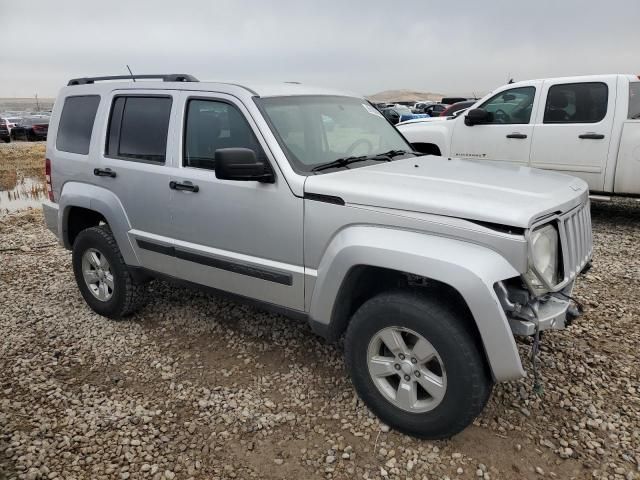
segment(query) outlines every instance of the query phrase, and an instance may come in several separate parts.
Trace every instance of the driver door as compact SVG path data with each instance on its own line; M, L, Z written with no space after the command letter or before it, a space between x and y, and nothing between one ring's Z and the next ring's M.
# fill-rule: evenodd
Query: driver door
M483 123L470 126L466 125L463 114L460 119L456 120L452 138L451 155L456 157L502 161L522 165L528 165L532 141L535 114L539 101L541 81L526 83L514 88L507 88L494 95L477 107L485 110L489 113L488 120Z

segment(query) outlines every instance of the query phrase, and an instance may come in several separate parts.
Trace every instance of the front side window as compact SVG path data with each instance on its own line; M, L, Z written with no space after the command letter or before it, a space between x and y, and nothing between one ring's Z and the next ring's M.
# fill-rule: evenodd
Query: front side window
M629 106L628 119L640 119L640 82L630 82Z
M119 96L114 99L110 118L106 154L108 156L127 160L148 161L161 163L165 161L168 130L172 103L172 99L168 97Z
M548 90L543 123L597 123L605 117L607 111L608 97L608 88L605 83L597 82L581 83L554 85Z
M66 98L64 104L58 128L56 143L56 149L60 151L85 155L89 153L89 149L92 131L98 106L100 101L100 96L96 95L90 95L86 96L74 96Z
M255 99L270 125L289 160L295 170L302 173L310 173L314 167L341 158L356 156L369 156L383 153L393 150L413 150L397 130L388 123L379 111L362 99L350 97L332 96L287 96ZM371 164L365 161L348 166L354 168Z
M535 87L530 86L510 89L499 93L488 100L479 107L483 109L489 113L487 120L482 124L529 124L536 91Z
M264 155L250 126L241 112L233 105L226 102L196 99L188 101L185 128L183 162L183 166L215 170L215 150L225 148L248 148L254 150L256 157L264 159Z

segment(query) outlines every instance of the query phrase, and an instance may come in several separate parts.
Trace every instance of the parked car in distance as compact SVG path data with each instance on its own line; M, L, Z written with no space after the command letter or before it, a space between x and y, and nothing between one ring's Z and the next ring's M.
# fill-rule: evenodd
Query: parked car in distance
M414 104L412 108L412 112L420 114L421 113L425 113L424 111L428 106L433 104L437 102L431 101L422 101Z
M8 143L11 141L11 133L9 127L9 123L7 119L3 118L0 117L0 140L5 142Z
M20 124L17 125L12 129L11 134L12 139L17 140L25 140L29 141L46 140L48 131L50 117L42 116L31 116L22 118Z
M450 122L405 124L399 127L402 133L420 151L455 157L485 159L557 171L576 176L586 181L592 194L609 195L636 196L640 194L640 176L638 172L640 145L640 77L618 74L540 79L513 83L499 88L474 104L465 114Z
M473 100L478 100L476 99L472 99L464 97L443 97L440 102L441 103L446 105L450 105L464 101Z
M382 113L384 117L388 119L391 123L396 124L400 122L418 118L425 118L429 116L428 114L417 114L412 112L407 106L401 105L395 105L395 106L382 109L381 113Z
M447 117L454 116L455 113L467 109L476 103L477 100L467 100L454 103L449 106L442 111L439 116L443 117Z
M429 115L430 116L435 117L440 116L441 112L442 112L448 108L448 105L443 104L439 103L435 103L428 106L424 109L424 113Z
M577 276L590 261L592 247L587 186L582 180L556 173L474 161L418 156L400 133L365 98L298 84L250 85L199 82L190 75L174 74L134 83L129 77L75 78L58 95L52 116L45 165L49 201L42 205L47 226L71 253L73 271L81 295L96 313L113 319L130 315L144 304L147 280L161 278L220 293L308 322L314 332L332 342L343 338L347 369L359 396L384 423L403 432L425 438L447 438L465 429L484 408L495 382L521 378L525 373L513 334L528 336L563 327L572 316L570 298Z

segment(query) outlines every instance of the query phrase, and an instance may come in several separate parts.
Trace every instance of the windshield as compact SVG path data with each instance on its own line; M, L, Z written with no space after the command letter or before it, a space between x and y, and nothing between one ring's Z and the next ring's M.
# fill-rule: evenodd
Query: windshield
M292 96L286 97L257 98L256 102L263 112L284 151L295 170L302 173L310 173L314 167L341 158L356 156L374 156L392 150L403 150L412 151L411 147L395 128L386 121L379 111L362 99L350 97L330 96ZM353 166L367 166L370 162L360 162Z

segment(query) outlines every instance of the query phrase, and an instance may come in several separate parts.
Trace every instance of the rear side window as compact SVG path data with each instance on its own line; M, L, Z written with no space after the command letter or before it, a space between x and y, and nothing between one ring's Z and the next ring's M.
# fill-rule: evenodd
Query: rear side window
M184 166L215 170L215 150L225 148L250 148L256 153L256 157L264 159L264 155L250 126L241 112L234 106L226 102L194 99L188 101L184 139Z
M629 107L628 118L631 119L640 119L640 82L631 82L630 85Z
M89 153L89 149L92 131L98 106L101 98L97 95L91 95L89 96L77 96L67 97L64 104L58 128L56 143L56 149L60 151L85 155Z
M167 97L118 96L114 99L110 118L106 150L106 156L129 160L148 161L161 163L165 161L168 130L172 103L172 99Z
M608 88L605 83L594 82L590 83L582 83L555 85L548 90L543 123L596 123L602 120L606 115L608 102Z

